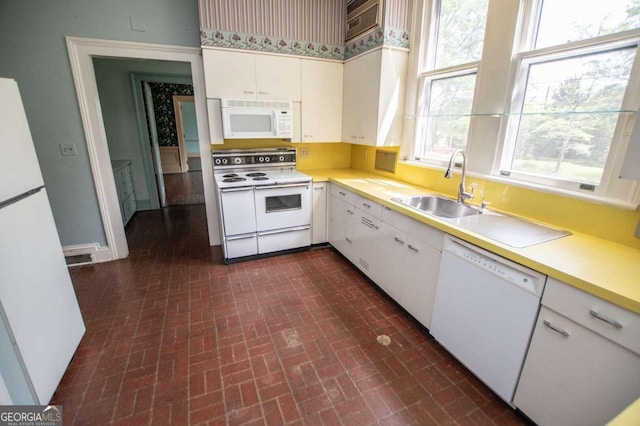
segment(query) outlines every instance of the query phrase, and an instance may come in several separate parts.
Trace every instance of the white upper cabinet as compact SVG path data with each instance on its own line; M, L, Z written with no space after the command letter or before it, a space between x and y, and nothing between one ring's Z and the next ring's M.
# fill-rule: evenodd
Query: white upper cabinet
M301 59L301 90L302 102L301 107L302 133L301 142L342 142L342 114L343 92L343 63L306 59Z
M301 76L300 59L296 58L223 50L203 49L203 63L205 72L206 98L280 100L301 101Z
M395 146L400 145L402 128L402 118L404 102L404 89L408 56L407 52L385 48L381 48L361 55L345 63L344 74L343 120L342 135L343 141L358 144L377 146Z

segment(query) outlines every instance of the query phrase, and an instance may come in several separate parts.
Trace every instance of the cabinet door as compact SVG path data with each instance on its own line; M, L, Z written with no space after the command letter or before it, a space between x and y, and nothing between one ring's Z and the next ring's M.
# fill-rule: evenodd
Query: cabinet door
M356 215L355 231L352 257L353 255L355 265L372 280L377 283L386 265L386 260L383 258L379 249L383 242L382 240L381 221L369 214L363 212L357 208Z
M255 55L257 95L257 99L274 100L301 101L301 60L297 58L263 55Z
M381 256L384 263L384 267L377 283L384 291L396 301L400 301L404 282L405 272L404 273L408 238L406 234L387 223L382 222L381 231L383 240L378 248L381 252Z
M344 70L343 124L343 141L360 144L375 145L376 141L375 135L378 124L378 109L381 66L381 49L362 55L345 63Z
M426 327L430 328L437 283L441 252L426 243L407 236L406 245L406 254L402 277L403 282L402 291L399 302L410 314Z
M640 357L559 314L543 306L540 312L514 400L515 405L534 421L541 425L603 425L640 396Z
M313 205L312 228L312 244L316 244L325 243L327 240L327 184L324 182L313 183Z
M342 129L343 76L343 64L332 62L302 59L301 63L302 131L302 142L342 142Z
M248 99L256 99L256 64L255 55L251 53L234 52L217 50L203 49L203 63L205 74L205 89L207 98Z
M353 224L355 213L355 208L346 202L334 196L330 196L329 243L346 257L351 260L352 256L353 228Z

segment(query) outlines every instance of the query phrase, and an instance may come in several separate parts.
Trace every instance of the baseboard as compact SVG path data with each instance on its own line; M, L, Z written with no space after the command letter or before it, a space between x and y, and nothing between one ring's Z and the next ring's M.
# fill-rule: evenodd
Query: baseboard
M101 246L96 243L92 244L67 246L62 247L65 258L69 257L70 258L80 256L89 256L90 260L81 262L68 264L68 266L77 266L95 263L107 262L113 260L114 260L111 251L109 247Z
M153 209L151 203L151 199L141 200L136 199L136 211L151 210Z

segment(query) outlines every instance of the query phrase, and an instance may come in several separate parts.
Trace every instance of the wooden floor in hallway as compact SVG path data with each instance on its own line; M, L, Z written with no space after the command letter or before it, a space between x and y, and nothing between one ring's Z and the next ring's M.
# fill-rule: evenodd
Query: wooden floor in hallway
M125 260L71 268L71 275L88 330L51 403L63 405L65 425L117 424L122 425L166 424L182 425L518 425L528 423L445 351L428 332L333 249L329 247L230 265L223 264L221 249L208 244L205 208L202 204L138 212L126 230L131 255ZM382 345L377 338L383 335L390 337L390 344Z
M202 176L202 171L190 171L182 173L163 174L165 186L166 201L168 206L198 204L204 204L204 192Z

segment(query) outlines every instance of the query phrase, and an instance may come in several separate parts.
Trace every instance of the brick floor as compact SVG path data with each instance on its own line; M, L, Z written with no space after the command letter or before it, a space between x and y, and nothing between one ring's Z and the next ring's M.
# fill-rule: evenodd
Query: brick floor
M64 424L140 424L280 425L284 424L335 425L527 424L525 420L498 398L435 342L426 330L330 247L231 265L223 265L220 247L208 247L204 206L178 206L151 212L138 212L126 231L131 255L124 260L70 269L87 328L87 332L51 403L64 405ZM392 342L386 347L376 341L379 335L388 335Z

